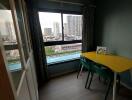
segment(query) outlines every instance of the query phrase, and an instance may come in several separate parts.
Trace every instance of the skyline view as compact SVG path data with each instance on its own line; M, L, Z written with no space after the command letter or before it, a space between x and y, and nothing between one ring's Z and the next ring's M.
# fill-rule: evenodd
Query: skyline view
M15 30L13 22L12 15L10 10L0 10L0 35L2 40L4 44L5 45L12 44L16 44L17 43L16 38Z
M9 45L11 46L18 43L17 42L15 31L13 20L12 15L10 10L0 10L0 37L2 41L3 45ZM21 63L20 60L20 56L19 51L18 49L6 50L5 48L6 59L8 62L8 66L10 66L12 64ZM21 68L21 65L20 66Z
M66 41L77 40L81 40L82 38L82 15L68 14L62 14L63 18L61 18L61 13L55 13L43 12L39 12L39 16L41 28L42 31L43 39L45 42L48 41L55 41L62 40L62 24L63 26L64 40ZM62 21L63 19L63 23Z
M42 32L43 40L44 42L53 41L62 41L62 30L64 34L64 41L65 41L82 40L82 15L69 14L65 14L57 13L43 12L39 12L39 18ZM45 50L47 58L48 59L56 59L56 57L65 57L67 55L73 55L80 54L82 46L82 44L80 43L75 43L71 44L59 45L47 46L46 45ZM69 58L68 58L66 59L71 59ZM63 25L63 29L62 27Z

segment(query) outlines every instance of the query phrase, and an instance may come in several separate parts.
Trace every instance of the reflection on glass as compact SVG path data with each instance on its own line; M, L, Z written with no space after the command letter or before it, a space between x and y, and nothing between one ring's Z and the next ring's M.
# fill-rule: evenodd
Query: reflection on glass
M16 90L18 86L21 78L22 70L21 62L20 57L19 50L13 47L15 46L12 45L17 45L16 35L15 32L14 25L12 17L11 10L0 10L0 37L3 43L3 45L6 45L5 51L6 55L6 57L8 68L11 73L14 84L14 85L16 88Z
M64 34L64 40L66 41L77 40L81 40L82 38L82 15L67 14L63 14L63 20Z
M4 53L6 53L6 58L8 62L8 67L11 73L13 80L13 81L14 82L16 89L19 83L22 72L22 69L20 59L20 55L18 49L14 49L16 50L8 50Z
M80 55L82 44L80 43L76 43L74 44L68 44L62 45L48 46L45 47L45 50L47 58L47 62L50 63L51 63L64 60L73 59L79 57L80 57Z
M16 49L14 50L7 50L6 53L6 57L8 62L8 66L10 70L10 71L14 71L21 70L21 66L20 57L19 51Z
M45 42L48 41L58 41L62 40L62 31L61 18L61 14L59 13L55 13L43 12L39 12L39 18L42 32L43 38L43 39Z
M8 45L15 44L17 43L15 33L13 22L11 12L10 10L0 10L0 33L2 40L4 44L4 45Z

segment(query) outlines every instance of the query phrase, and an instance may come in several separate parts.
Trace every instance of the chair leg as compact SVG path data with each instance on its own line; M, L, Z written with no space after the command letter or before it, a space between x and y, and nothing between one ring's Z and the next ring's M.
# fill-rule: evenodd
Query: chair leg
M112 82L112 81L111 79L108 85L108 88L105 96L105 100L107 100L107 99L110 89Z
M119 95L120 85L120 76L118 74L117 79L118 83L117 84L117 92Z
M90 89L91 84L94 74L95 73L91 73L91 76L90 81L88 85L88 89Z
M101 81L100 74L98 77L99 81Z
M87 79L85 84L85 88L87 88L87 84L89 79L90 73L90 71L88 71Z
M81 64L80 62L79 69L77 74L77 78L78 80L78 76L80 75L80 72L82 68Z

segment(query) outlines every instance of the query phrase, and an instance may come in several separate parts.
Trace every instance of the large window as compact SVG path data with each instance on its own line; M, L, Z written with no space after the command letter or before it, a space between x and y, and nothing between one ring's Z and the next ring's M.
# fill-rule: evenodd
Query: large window
M58 41L62 40L62 29L61 18L61 14L60 13L56 13L44 12L39 12L39 16L40 20L42 33L43 35L43 39L45 42L48 41Z
M67 60L74 59L80 57L80 53L82 44L81 45L82 35L82 15L76 14L67 14L61 13L43 12L39 12L39 17L41 28L43 39L43 40L45 43L45 49L47 58L47 62L49 63L53 63Z
M78 15L68 14L63 14L63 25L64 31L63 29L64 33L64 40L66 41L77 40L81 40L82 38L82 15Z
M18 69L21 69L21 65L20 58L19 49L18 51L17 45L18 43L17 42L15 30L13 21L11 11L9 10L0 10L0 37L2 41L6 51L6 58L7 56L8 65L11 71L13 69L12 64L16 64L19 63L18 67L17 65Z

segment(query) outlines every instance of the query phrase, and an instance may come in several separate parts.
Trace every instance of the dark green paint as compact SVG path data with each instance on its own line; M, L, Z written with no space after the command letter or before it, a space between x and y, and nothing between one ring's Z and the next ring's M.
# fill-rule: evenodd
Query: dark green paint
M81 5L76 5L67 3L63 3L63 4L59 2L55 2L44 0L33 0L34 8L38 8L36 9L43 11L44 10L55 11L59 11L57 10L62 11L71 11L80 12L81 10Z
M99 45L105 46L109 48L109 52L113 53L117 55L124 56L130 58L132 58L132 0L96 0L96 5L97 5L96 9L95 20L95 27L94 31L95 37L94 44L95 42L95 48L98 44ZM124 72L124 74L122 74L122 81L124 81L128 85L132 87L132 80L130 76L130 71L126 71L128 72Z
M10 8L9 1L7 0L1 0L0 3L0 9L9 9Z

